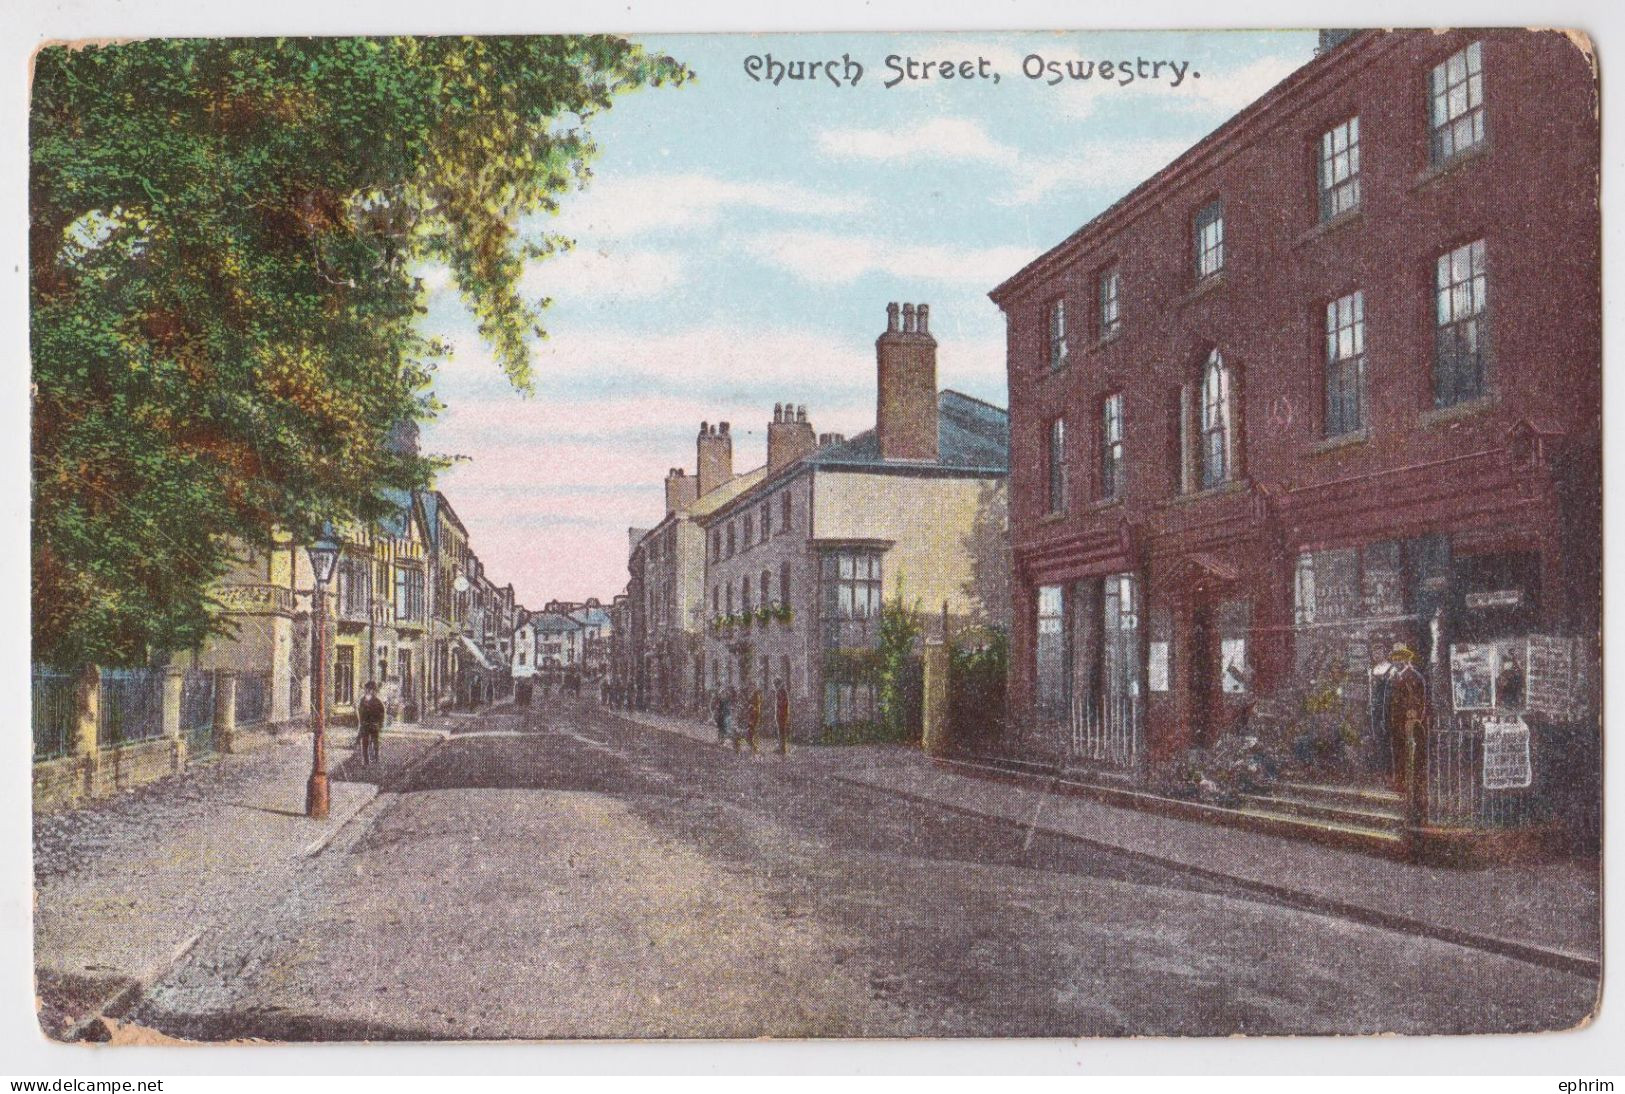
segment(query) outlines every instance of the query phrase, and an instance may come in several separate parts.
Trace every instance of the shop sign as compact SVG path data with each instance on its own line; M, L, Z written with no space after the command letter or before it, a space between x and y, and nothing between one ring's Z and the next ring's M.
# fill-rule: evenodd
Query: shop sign
M1521 589L1507 589L1467 593L1465 601L1467 609L1478 610L1493 608L1518 607L1523 601L1523 593Z
M1483 760L1482 783L1484 789L1491 790L1528 788L1532 782L1532 770L1529 727L1520 717L1502 719L1484 719L1483 724Z
M1456 711L1477 710L1492 710L1495 706L1494 684L1495 680L1495 647L1491 644L1456 644L1451 646L1450 659L1453 706Z

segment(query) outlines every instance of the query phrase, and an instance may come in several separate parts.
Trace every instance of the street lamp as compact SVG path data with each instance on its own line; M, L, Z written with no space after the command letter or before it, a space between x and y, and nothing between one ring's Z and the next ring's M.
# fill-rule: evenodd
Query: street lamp
M307 783L306 816L315 819L328 816L330 799L326 759L325 736L327 708L326 676L325 589L333 574L341 547L333 537L329 528L325 526L322 536L306 547L315 580L314 602L315 660L312 670L314 698L312 709L313 752L312 770Z

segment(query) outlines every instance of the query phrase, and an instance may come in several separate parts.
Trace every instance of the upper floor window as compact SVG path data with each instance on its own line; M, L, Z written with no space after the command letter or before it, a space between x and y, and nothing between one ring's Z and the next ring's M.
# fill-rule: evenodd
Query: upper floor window
M396 568L394 585L395 597L394 611L397 619L407 621L419 621L423 620L425 583L423 571L417 568L400 566Z
M786 490L781 496L781 516L780 525L782 531L788 531L793 527L792 520L792 501L790 492Z
M712 556L713 560L719 560L722 556L722 533L721 529L715 529L712 533L711 541L712 545Z
M1488 321L1485 241L1481 239L1439 256L1436 265L1436 313L1437 321L1434 381L1436 407L1446 407L1481 397L1487 393Z
M752 515L748 513L743 516L743 536L742 541L744 546L748 547L755 542L754 533L754 520Z
M1102 272L1099 276L1097 289L1099 338L1108 339L1117 335L1121 325L1120 296L1120 271L1116 266Z
M1058 370L1066 364L1068 351L1065 300L1060 297L1050 303L1048 311L1048 324L1049 366L1051 370Z
M1324 433L1329 438L1359 431L1365 427L1365 364L1363 291L1357 291L1329 303L1326 308L1325 327L1325 400Z
M1356 115L1322 135L1319 164L1319 204L1321 220L1328 220L1358 207L1360 203L1360 152L1359 119Z
M1120 497L1125 486L1126 470L1124 440L1123 397L1121 392L1105 397L1102 403L1101 438L1101 494L1104 499L1114 499Z
M771 504L765 501L760 508L760 535L761 541L765 542L771 534L772 516Z
M1066 435L1064 418L1056 418L1048 424L1046 469L1047 473L1047 512L1051 514L1063 513L1067 507Z
M881 614L881 553L872 549L845 549L825 554L822 569L824 589L824 618L839 621L850 619L874 619Z
M730 558L737 552L736 531L736 526L731 520L727 526L727 554Z
M1195 270L1197 279L1201 280L1218 274L1223 271L1225 259L1223 203L1215 200L1197 212L1195 220Z
M1227 479L1229 467L1230 410L1229 405L1229 374L1220 354L1215 349L1210 355L1204 368L1201 389L1201 423L1200 480L1202 490L1222 485Z
M752 610L752 597L751 578L747 575L742 578L741 591L741 610L747 613Z
M789 561L782 561L779 568L779 602L787 608L791 602L790 584L791 580L791 570Z
M1430 82L1431 161L1438 165L1481 143L1485 137L1485 114L1483 101L1482 44L1475 41L1432 69Z

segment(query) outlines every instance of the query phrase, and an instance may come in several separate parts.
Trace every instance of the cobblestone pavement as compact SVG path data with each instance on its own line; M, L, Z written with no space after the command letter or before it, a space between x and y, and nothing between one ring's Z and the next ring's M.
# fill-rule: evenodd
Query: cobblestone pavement
M247 906L204 936L124 1017L121 1036L151 1031L189 1039L342 1039L678 1037L1466 1032L1567 1028L1585 1020L1597 998L1594 980L1443 942L1297 910L1143 861L830 780L818 749L754 756L642 726L581 703L459 720L454 735L397 772L363 813L271 899Z

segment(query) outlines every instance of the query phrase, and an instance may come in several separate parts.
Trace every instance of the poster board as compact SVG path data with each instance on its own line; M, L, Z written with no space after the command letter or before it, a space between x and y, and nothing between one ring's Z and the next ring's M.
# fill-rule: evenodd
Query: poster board
M1483 720L1482 786L1488 790L1528 788L1532 782L1532 768L1529 727L1520 717L1506 718L1491 718Z
M1453 706L1456 711L1491 710L1495 707L1494 687L1496 666L1494 644L1452 644L1450 652L1451 684Z
M1148 667L1148 687L1151 692L1166 692L1170 689L1169 668L1169 655L1170 643L1166 641L1153 641L1149 644Z
M1525 705L1528 712L1557 720L1566 720L1577 715L1582 705L1577 694L1575 669L1576 663L1573 639L1531 635L1527 638L1525 668Z
M1227 694L1244 694L1247 690L1246 640L1242 638L1224 638L1221 643L1221 671L1222 691Z

